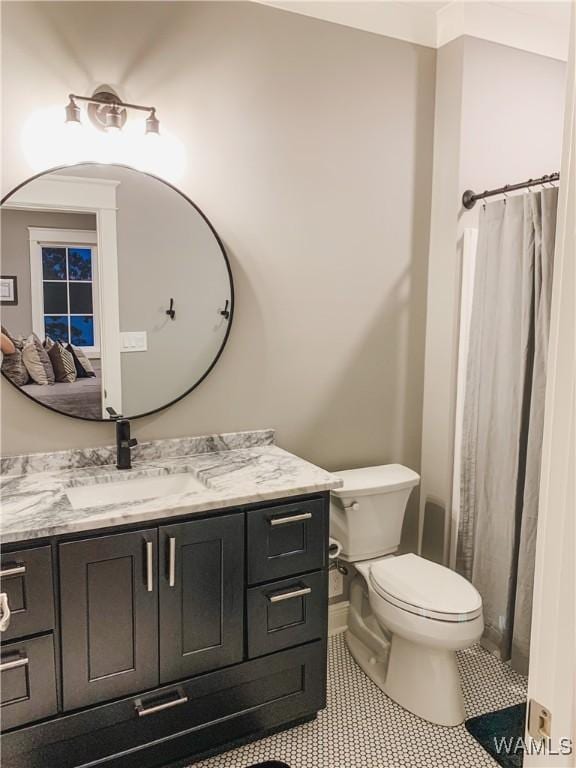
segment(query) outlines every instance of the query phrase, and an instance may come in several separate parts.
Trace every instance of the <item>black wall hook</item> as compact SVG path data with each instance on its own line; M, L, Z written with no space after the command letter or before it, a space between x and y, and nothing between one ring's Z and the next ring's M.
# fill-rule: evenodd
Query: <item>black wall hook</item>
M220 310L220 315L227 319L229 319L230 315L230 311L228 309L229 304L229 300L227 299L225 303L225 308L222 310Z
M174 300L173 298L170 298L170 305L169 309L166 310L166 315L168 315L173 321L175 317Z

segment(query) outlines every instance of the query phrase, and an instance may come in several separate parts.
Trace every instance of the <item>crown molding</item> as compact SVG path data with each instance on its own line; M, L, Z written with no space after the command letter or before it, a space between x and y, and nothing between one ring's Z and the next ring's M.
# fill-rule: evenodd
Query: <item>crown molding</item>
M559 12L553 16L545 12L540 2L464 2L460 0L454 0L438 10L436 14L436 47L440 47L461 36L471 36L544 56L566 61L568 60L568 40L569 3L552 3L559 8ZM566 8L566 19L563 23L562 5Z
M432 48L436 48L436 24L434 7L437 3L404 2L396 0L252 0L260 4L353 28L414 43Z
M395 0L252 0L260 4L428 47L438 48L461 36L471 36L545 56L566 61L568 54L568 37L570 0L495 0L459 0L445 1Z

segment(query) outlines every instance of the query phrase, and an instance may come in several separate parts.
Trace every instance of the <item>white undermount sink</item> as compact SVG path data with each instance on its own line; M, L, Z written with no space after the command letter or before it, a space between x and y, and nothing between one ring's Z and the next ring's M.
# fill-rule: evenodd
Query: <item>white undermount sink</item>
M176 494L196 493L206 491L207 486L191 474L184 473L173 475L166 475L159 477L137 478L137 479L95 484L69 488L65 491L74 510L78 509L133 502Z

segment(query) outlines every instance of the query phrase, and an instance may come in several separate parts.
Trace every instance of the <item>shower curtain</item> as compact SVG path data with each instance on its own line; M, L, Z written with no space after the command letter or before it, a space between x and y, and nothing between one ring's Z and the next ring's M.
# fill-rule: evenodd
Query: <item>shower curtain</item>
M558 190L549 188L485 205L480 218L463 423L460 517L456 569L475 584L483 599L485 631L482 643L526 675L528 666L540 466Z

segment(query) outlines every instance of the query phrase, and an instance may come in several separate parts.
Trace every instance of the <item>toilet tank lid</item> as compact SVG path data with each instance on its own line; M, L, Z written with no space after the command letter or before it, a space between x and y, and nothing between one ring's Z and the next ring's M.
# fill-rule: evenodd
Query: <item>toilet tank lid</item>
M333 473L343 480L343 486L331 492L339 498L348 498L352 496L373 495L379 493L411 488L418 485L420 477L416 472L400 464L389 464L342 471Z

